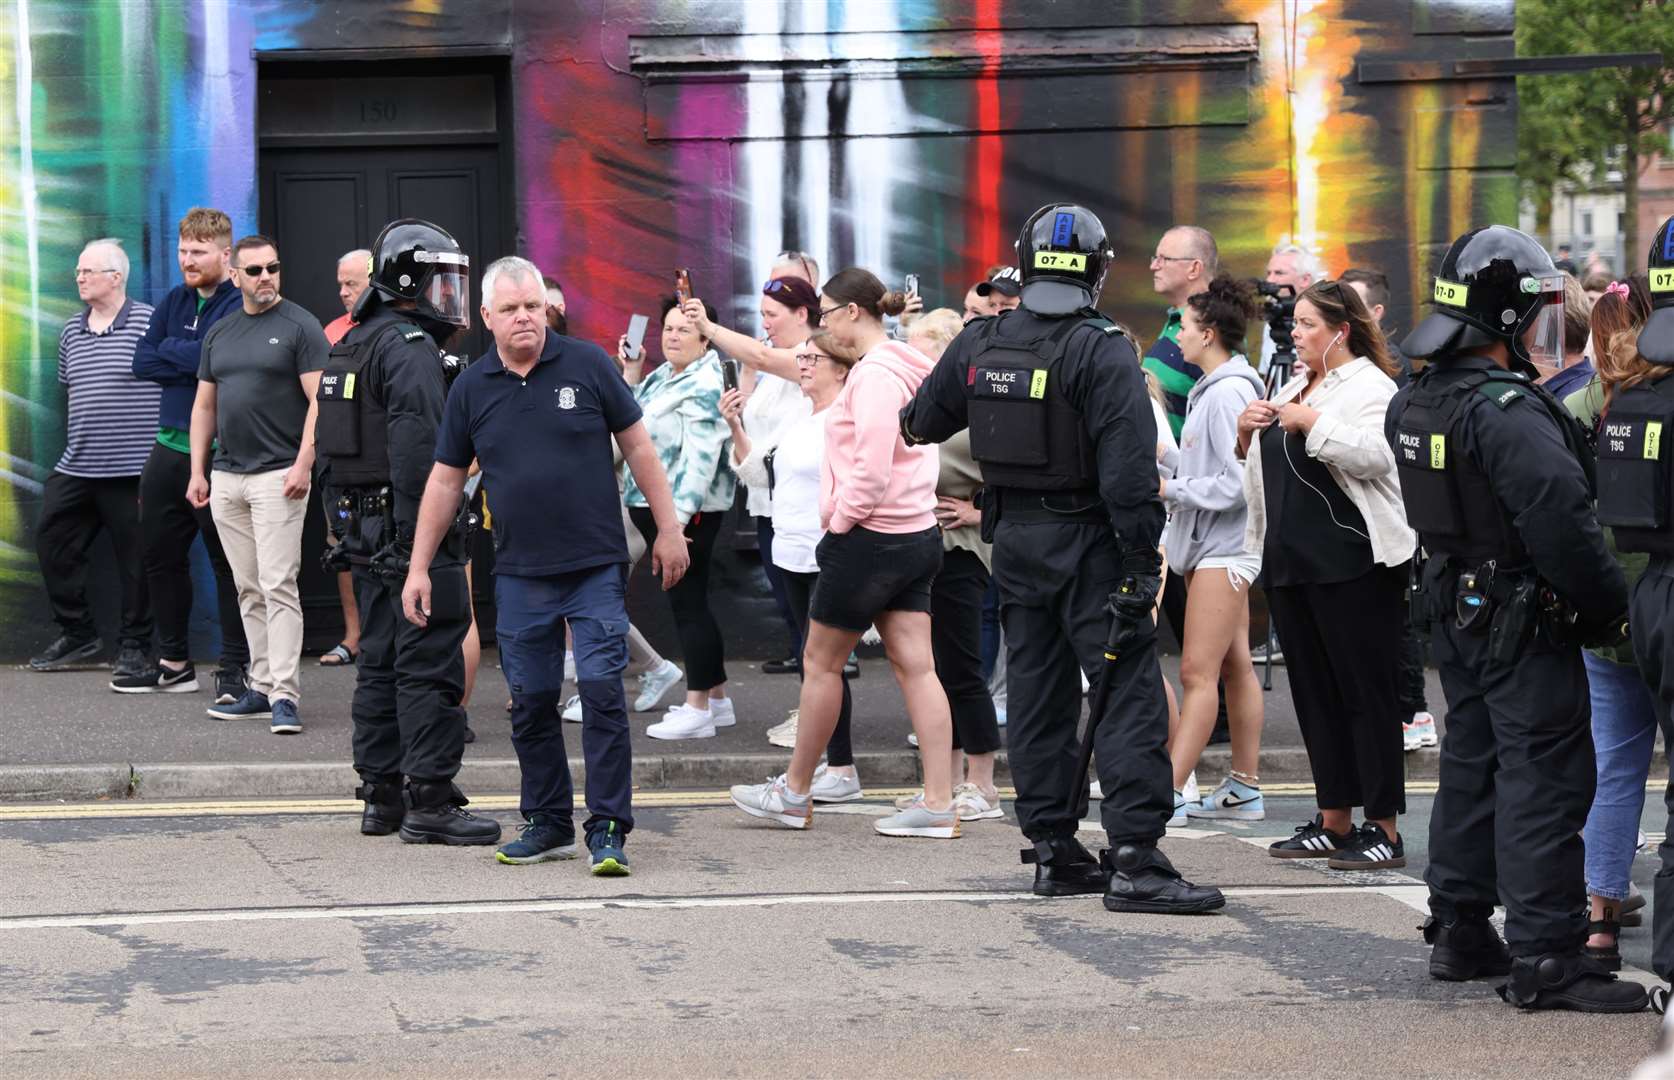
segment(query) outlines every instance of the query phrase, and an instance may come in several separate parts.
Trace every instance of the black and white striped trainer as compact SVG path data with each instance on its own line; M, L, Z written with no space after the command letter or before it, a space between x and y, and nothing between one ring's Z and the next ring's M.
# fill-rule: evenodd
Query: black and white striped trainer
M1354 828L1341 834L1325 829L1322 824L1322 816L1317 815L1312 821L1297 827L1291 838L1273 843L1268 849L1270 856L1285 859L1303 859L1328 858L1354 847L1359 838Z
M1355 837L1355 843L1348 850L1337 853L1330 858L1327 864L1330 868L1344 870L1363 870L1401 868L1406 865L1403 843L1399 835L1392 841L1387 838L1383 830L1375 824L1369 822L1362 824Z

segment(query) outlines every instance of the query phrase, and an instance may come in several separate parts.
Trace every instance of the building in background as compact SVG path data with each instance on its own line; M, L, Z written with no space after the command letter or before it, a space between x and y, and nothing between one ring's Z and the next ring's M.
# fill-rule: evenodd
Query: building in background
M133 257L132 294L154 299L174 280L174 222L193 204L227 209L238 232L268 232L285 252L287 295L326 320L339 313L332 270L340 252L367 244L387 219L413 214L443 223L482 266L498 254L523 253L565 284L571 332L607 344L669 289L676 266L738 326L754 325L757 289L777 251L807 249L829 270L858 262L895 284L916 273L931 303L954 303L989 264L1007 259L1017 223L1045 200L1076 199L1102 215L1119 252L1101 306L1146 335L1158 317L1145 263L1163 223L1192 221L1213 230L1231 270L1256 276L1275 240L1291 236L1318 249L1330 267L1377 266L1391 275L1395 324L1412 325L1413 299L1448 240L1474 223L1515 221L1515 89L1511 79L1446 80L1390 60L1512 56L1513 0L706 0L341 0L327 5L286 0L9 0L0 28L0 301L0 654L17 653L42 611L31 538L43 480L64 438L51 344L76 301L67 269L88 237L120 236ZM336 605L328 586L315 585L321 611ZM458 347L480 350L480 329Z

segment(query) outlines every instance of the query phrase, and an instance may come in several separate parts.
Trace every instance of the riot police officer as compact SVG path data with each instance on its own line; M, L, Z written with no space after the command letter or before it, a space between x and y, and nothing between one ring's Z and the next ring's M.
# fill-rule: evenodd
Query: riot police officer
M982 515L985 536L991 539L1006 642L1011 706L1007 737L1020 826L1033 845L1022 861L1036 864L1034 891L1043 896L1103 892L1109 910L1184 914L1210 911L1225 905L1221 892L1184 881L1157 847L1172 809L1166 704L1150 611L1160 583L1159 538L1164 520L1155 471L1156 428L1135 348L1122 331L1093 309L1113 253L1099 218L1081 206L1059 203L1040 208L1026 220L1015 246L1022 277L1021 308L973 320L951 344L901 416L908 442L940 442L969 426L973 453L983 472ZM1085 775L1077 776L1076 732L1082 703L1077 665L1091 678L1114 679L1104 715L1094 717L1102 821L1112 846L1096 862L1074 836L1086 804ZM1107 661L1107 616L1114 614L1122 642Z
M1652 313L1637 339L1638 354L1652 366L1650 378L1614 393L1598 434L1599 474L1598 511L1600 523L1611 526L1619 551L1649 553L1648 567L1633 587L1630 610L1634 653L1640 674L1652 692L1665 745L1674 745L1674 719L1669 710L1674 698L1674 497L1674 377L1674 304L1674 217L1664 222L1652 243L1648 261ZM1674 981L1674 835L1660 845L1661 868L1656 877L1652 967L1661 978ZM1674 808L1674 784L1669 785L1665 798Z
M327 506L337 517L342 544L327 557L352 569L363 632L352 711L354 765L361 778L362 834L384 835L398 830L404 842L484 845L498 842L500 825L462 809L467 801L452 781L460 766L465 736L463 643L470 623L463 520L450 536L432 566L433 611L426 627L413 626L402 615L401 591L422 494L431 466L446 393L444 359L437 342L469 322L469 259L445 230L428 222L405 218L386 225L374 245L369 285L351 313L356 324L333 350L318 393L317 448L325 467Z
M1538 242L1513 228L1492 226L1470 231L1452 243L1433 286L1435 310L1400 345L1406 355L1429 366L1391 400L1384 431L1396 455L1406 513L1423 549L1414 611L1433 623L1432 645L1450 710L1430 831L1430 916L1424 927L1433 978L1455 980L1510 973L1500 995L1520 1007L1636 1012L1646 995L1582 955L1586 922L1581 831L1594 796L1595 766L1581 645L1621 635L1626 605L1625 580L1606 549L1592 503L1592 457L1579 424L1534 380L1533 358L1562 357L1562 277ZM1507 907L1503 942L1488 921L1497 900Z

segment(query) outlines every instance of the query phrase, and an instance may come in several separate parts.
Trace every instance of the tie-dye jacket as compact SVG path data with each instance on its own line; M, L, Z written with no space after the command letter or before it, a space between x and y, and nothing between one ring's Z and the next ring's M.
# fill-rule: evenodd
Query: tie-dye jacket
M730 431L718 408L724 387L719 357L712 349L677 374L668 362L654 369L633 391L644 413L643 420L672 487L674 505L682 525L699 512L723 512L733 505L737 479L726 464L730 455ZM624 501L631 507L646 507L649 503L624 465Z

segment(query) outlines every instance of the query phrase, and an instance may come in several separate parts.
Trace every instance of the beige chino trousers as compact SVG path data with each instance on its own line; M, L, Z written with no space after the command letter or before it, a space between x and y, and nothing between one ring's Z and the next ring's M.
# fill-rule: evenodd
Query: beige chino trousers
M270 699L300 700L299 671L304 629L298 582L307 499L288 500L283 491L286 469L250 474L213 471L209 504L237 588L241 619L250 650L250 686Z

